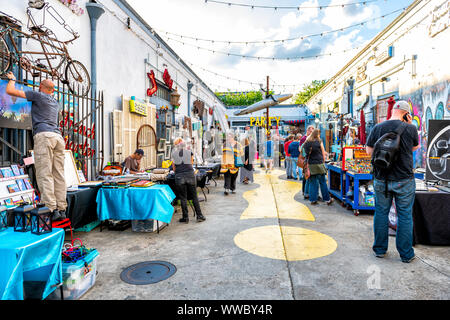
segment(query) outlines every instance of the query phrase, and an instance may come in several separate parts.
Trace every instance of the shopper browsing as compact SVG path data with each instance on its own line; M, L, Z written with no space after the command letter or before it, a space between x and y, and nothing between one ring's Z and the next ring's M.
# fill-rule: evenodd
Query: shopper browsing
M175 182L177 194L180 199L182 211L182 218L178 221L184 223L189 223L189 219L187 203L188 200L192 200L198 223L207 220L203 215L200 207L196 189L196 179L193 167L193 153L186 148L186 145L182 138L177 138L174 142L174 150L172 151L173 169L175 173Z
M57 101L53 96L54 89L54 85L52 81L48 79L43 80L40 84L39 91L30 90L25 92L15 88L15 78L12 72L8 72L7 75L9 81L6 88L6 93L12 96L26 99L31 102L31 111L32 127L34 147L34 162L38 187L41 194L41 202L45 204L53 213L53 220L60 220L66 218L65 211L67 207L66 196L66 186L64 172L64 158L65 143L58 126L58 115L60 107Z
M299 147L299 142L300 136L296 135L293 142L289 145L288 151L291 156L290 158L291 162L291 171L290 173L291 179L297 180L297 164L298 158L300 154Z
M320 129L314 129L314 130L303 145L304 152L306 153L306 159L311 175L309 179L309 197L312 205L318 205L318 198L319 186L324 201L326 201L328 205L331 205L333 201L330 196L325 176L327 172L324 162L327 157L323 144L320 138Z
M236 159L241 158L244 154L242 146L236 141L233 132L227 132L226 139L224 147L222 151L222 156L221 173L224 174L224 194L228 195L230 191L235 195L236 184L236 180L238 176L239 171L239 167L236 167Z
M395 154L396 159L390 163L390 169L382 169L376 165L373 166L374 174L375 203L374 226L374 242L373 247L374 255L380 258L384 257L388 249L388 238L389 212L394 198L398 217L398 223L396 237L396 246L402 262L408 263L415 258L413 247L413 228L412 211L415 195L415 180L413 170L413 152L419 148L419 142L417 129L412 123L409 104L405 101L399 101L394 105L392 117L388 120L376 125L372 130L368 139L366 150L372 157L372 162L378 161L382 163L383 159L374 159L382 156L384 152L389 152L389 150L379 151L382 146L378 141L385 139L384 135L395 131L400 138L398 148Z
M293 141L294 139L294 135L289 135L287 139L284 144L285 158L285 163L287 179L291 179L292 177L292 169L291 157L288 150L289 146Z

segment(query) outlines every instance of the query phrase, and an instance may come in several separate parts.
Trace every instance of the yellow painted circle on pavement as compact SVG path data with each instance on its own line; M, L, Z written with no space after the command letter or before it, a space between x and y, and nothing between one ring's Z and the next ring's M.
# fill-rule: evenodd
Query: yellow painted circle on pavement
M256 255L267 258L292 261L309 260L318 258L329 255L335 251L337 247L336 241L328 235L312 230L296 227L272 225L253 228L245 230L237 234L234 239L235 244L242 249Z

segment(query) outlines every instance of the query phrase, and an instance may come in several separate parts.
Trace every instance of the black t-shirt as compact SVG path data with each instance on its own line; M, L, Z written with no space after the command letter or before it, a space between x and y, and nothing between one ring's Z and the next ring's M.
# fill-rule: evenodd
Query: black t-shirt
M175 149L173 153L172 154L173 163L175 167L175 173L176 175L184 173L194 173L194 170L191 161L193 154L192 152L186 149Z
M324 163L323 155L321 147L321 142L317 141L308 141L303 144L303 148L305 151L306 155L306 159L308 159L308 164L320 164Z
M415 126L411 124L408 124L401 136L399 155L392 168L388 174L386 179L393 181L397 181L412 178L414 177L413 166L413 155L412 148L419 144L418 132ZM367 146L374 147L375 143L386 133L395 131L402 122L399 120L388 120L376 125L372 130L367 141ZM385 180L386 178L386 173L378 168L374 167L374 174L376 179Z

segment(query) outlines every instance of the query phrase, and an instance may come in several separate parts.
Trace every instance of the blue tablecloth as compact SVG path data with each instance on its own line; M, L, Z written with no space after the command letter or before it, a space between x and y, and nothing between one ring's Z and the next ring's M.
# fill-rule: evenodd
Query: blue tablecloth
M101 188L97 195L97 213L100 220L114 219L115 220L145 220L152 219L168 223L171 221L174 211L174 209L171 203L175 199L175 195L168 185L155 185L148 188Z
M62 282L62 264L61 253L64 241L65 234L63 229L54 229L51 233L40 235L35 235L30 232L14 232L14 228L10 228L0 233L0 298L3 300L23 300L23 281L42 281L47 283L41 299L45 299L56 287L51 287Z

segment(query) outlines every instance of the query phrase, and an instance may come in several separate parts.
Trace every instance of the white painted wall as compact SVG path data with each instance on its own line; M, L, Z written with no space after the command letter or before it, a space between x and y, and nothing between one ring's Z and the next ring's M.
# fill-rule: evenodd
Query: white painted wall
M147 99L146 92L150 84L147 75L153 69L157 79L161 80L165 68L167 68L180 95L181 104L178 113L182 115L188 115L187 96L187 84L189 79L194 85L191 96L191 105L198 98L205 102L206 108L215 107L224 108L223 104L207 88L201 81L179 61L173 55L164 45L151 36L132 18L129 30L126 25L127 13L123 10L112 0L97 1L105 7L105 12L98 21L97 26L97 88L104 91L105 107L105 163L111 158L110 139L110 129L109 118L112 110L121 108L121 95L134 96L138 99ZM50 4L80 36L69 48L69 52L72 58L81 62L91 72L90 57L90 20L87 12L80 16L76 15L58 0L47 0ZM26 9L28 1L11 1L1 0L2 5L0 10L22 21L26 30L27 23ZM48 15L45 20L47 26L54 31L58 38L66 39L70 36ZM32 9L38 21L41 17L42 11ZM86 0L77 0L78 4L85 9ZM24 48L34 48L31 44L23 43ZM210 125L212 117L208 115L208 122ZM151 25L151 21L146 22Z
M441 4L447 8L444 15L438 23L446 23L450 25L449 0L429 0L425 1L417 1L418 5L411 10L404 18L399 21L378 40L362 52L360 56L344 70L336 75L326 86L307 103L308 107L315 112L319 112L318 101L322 100L322 111L333 106L335 101L341 103L345 81L351 77L356 79L358 67L367 64L367 80L355 82L354 92L361 91L361 96L354 96L354 111L369 95L370 99L369 107L376 104L377 97L397 91L400 97L406 97L419 89L450 80L450 61L447 56L450 51L450 27L434 37L429 37L429 29L432 22L432 11ZM372 56L377 56L390 45L394 45L394 57L377 67ZM412 59L413 55L418 56L415 63L416 75L413 75L414 63ZM450 111L446 108L445 118L450 118ZM387 77L387 81L380 81L383 76Z

